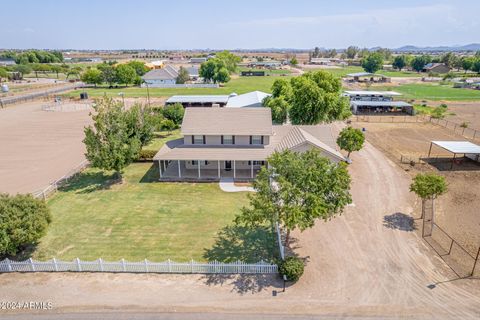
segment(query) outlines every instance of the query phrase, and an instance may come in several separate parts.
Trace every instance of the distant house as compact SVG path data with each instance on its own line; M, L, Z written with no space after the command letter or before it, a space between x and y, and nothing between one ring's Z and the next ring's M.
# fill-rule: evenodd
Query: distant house
M259 91L255 91L239 95L235 93L228 95L175 95L166 100L166 105L170 104L181 103L185 108L194 107L224 107L233 108L256 107L263 107L263 103L264 98L270 96L270 94Z
M310 60L310 64L321 65L328 66L343 65L347 65L347 63L341 59L337 58L311 58Z
M197 80L199 77L199 68L195 66L190 66L192 67L187 67L186 69L188 73L191 80Z
M8 66L15 65L16 63L14 59L10 58L0 58L0 66Z
M146 73L142 78L146 84L152 86L166 84L175 84L178 76L178 71L173 67L167 64L164 68L158 69L154 69Z
M422 71L424 72L433 73L440 73L440 74L444 73L448 73L450 70L450 68L446 65L442 63L430 63L426 65L425 65Z
M190 63L195 64L199 64L203 63L207 61L207 58L205 57L193 57L190 59Z
M230 178L236 180L250 180L254 179L261 167L267 165L267 159L272 153L286 150L301 153L311 149L315 149L333 162L346 161L345 157L339 152L330 125L301 126L285 125L272 125L271 108L188 108L185 112L181 128L182 138L167 142L154 157L154 161L158 163L160 181L217 181L223 178Z

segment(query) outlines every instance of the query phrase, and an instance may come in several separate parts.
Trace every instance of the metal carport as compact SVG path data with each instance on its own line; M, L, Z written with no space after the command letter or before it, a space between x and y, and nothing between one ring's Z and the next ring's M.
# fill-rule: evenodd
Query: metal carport
M480 161L480 146L468 141L431 141L428 156L429 158L431 154L432 146L435 145L454 154L453 156L451 168L453 168L453 164L456 158L456 154L462 154L467 157L475 161Z

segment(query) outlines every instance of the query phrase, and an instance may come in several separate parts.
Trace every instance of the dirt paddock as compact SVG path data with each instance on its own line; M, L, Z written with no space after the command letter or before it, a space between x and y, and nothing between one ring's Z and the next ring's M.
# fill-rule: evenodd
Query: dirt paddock
M465 161L459 164L455 164L452 170L450 170L450 159L453 155L438 147L432 147L432 155L437 155L445 158L445 163L420 164L411 165L400 163L400 156L422 157L428 154L431 140L465 140L462 136L455 134L451 130L428 123L370 123L360 122L353 125L365 129L366 139L378 148L392 160L410 173L413 178L416 173L433 171L441 174L446 177L448 184L448 192L440 197L436 204L436 223L440 226L452 237L468 249L470 254L475 255L480 243L480 189L478 185L480 181L480 165L471 161Z
M82 110L67 112L53 112L43 111L42 107L47 103L43 100L13 105L0 110L0 192L6 192L11 194L32 192L46 186L54 180L60 178L84 160L83 128L90 123L89 110L84 108Z

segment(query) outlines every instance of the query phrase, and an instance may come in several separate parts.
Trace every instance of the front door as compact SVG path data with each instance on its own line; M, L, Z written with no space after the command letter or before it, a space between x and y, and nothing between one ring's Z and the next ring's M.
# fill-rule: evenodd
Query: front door
M225 161L225 169L226 171L230 171L232 168L232 162L230 161Z

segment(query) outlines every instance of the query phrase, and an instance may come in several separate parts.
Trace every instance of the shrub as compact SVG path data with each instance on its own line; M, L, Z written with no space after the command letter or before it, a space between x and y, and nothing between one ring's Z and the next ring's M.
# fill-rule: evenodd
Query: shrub
M28 245L35 244L45 234L47 227L51 220L50 212L45 202L34 198L30 195L22 195L10 196L7 194L0 194L0 256L5 255L15 255Z
M138 160L141 161L152 161L153 159L153 158L157 152L156 150L142 149L141 151L140 149Z
M302 260L300 258L296 257L288 257L283 261L281 262L279 266L279 270L280 274L286 276L286 278L290 281L298 281L303 274L304 270L304 264Z

